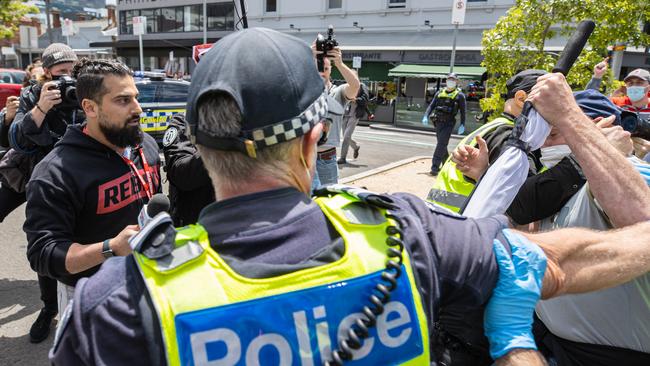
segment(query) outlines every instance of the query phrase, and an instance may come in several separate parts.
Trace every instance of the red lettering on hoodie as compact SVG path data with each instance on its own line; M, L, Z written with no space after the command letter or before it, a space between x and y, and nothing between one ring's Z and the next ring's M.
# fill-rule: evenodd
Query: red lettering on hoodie
M146 193L135 175L130 172L98 186L97 214L109 214L129 205L136 200L146 198ZM155 191L159 185L160 180L158 174L158 166L152 168L152 174L154 182ZM140 169L138 172L144 176L144 170Z

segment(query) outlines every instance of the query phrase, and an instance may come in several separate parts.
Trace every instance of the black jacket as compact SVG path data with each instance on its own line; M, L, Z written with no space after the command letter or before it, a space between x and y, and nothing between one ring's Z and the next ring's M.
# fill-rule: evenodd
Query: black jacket
M47 113L42 125L38 128L32 117L32 110L39 101L41 90L41 84L34 84L24 89L21 93L20 104L10 130L10 137L11 147L22 152L35 152L44 157L54 146L64 134L68 125L81 123L85 120L85 116L82 110L78 109L60 109L55 106Z
M197 222L201 210L207 205L215 201L215 195L214 188L196 148L189 140L185 133L186 128L184 115L178 113L172 119L163 140L163 150L165 158L165 169L169 183L169 196L171 204L170 213L176 226L183 226Z
M137 223L137 216L147 199L141 184L119 154L82 132L82 126L70 126L58 145L35 168L31 179L27 186L27 204L24 228L28 241L27 255L32 268L39 273L56 279L66 284L74 286L79 278L90 276L97 271L99 266L75 275L66 272L65 258L72 243L92 244L114 237L128 225ZM158 147L154 139L145 134L142 146L148 163L153 170L154 192L160 192L159 157ZM139 154L133 149L131 158L138 169L142 171L142 162Z

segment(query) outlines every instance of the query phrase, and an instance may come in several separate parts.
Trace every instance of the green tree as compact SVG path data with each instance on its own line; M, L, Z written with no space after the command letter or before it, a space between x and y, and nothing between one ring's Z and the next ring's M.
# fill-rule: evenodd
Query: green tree
M491 96L481 101L482 110L493 110L499 113L503 108L503 100L500 95L506 92L506 80L520 70L532 68L551 71L559 55L544 50L546 43L553 38L560 37L568 38L573 32L577 24L584 19L593 19L596 23L596 28L587 45L567 77L570 84L578 88L584 87L591 77L594 65L607 55L607 48L619 42L625 43L629 46L647 46L650 42L650 37L642 33L643 22L650 20L650 0L517 0L515 4L497 23L494 28L484 32L482 42L484 59L482 64L489 71L488 91ZM604 77L605 84L610 87L614 84L610 73Z
M31 13L38 13L39 9L35 6L27 4L25 0L0 0L0 39L7 39L12 38L17 30L20 23L20 19L24 16Z

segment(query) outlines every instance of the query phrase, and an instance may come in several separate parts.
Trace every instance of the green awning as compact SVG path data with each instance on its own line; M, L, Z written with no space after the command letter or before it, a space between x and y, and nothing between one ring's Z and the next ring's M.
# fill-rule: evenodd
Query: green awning
M375 81L379 82L388 81L392 81L393 78L389 76L388 72L393 68L393 65L383 62L362 62L362 66L359 70L359 76L362 82L370 82ZM341 76L339 71L334 67L332 72L331 79L334 80L343 80L342 76ZM352 67L351 62L345 62L348 67Z
M398 77L421 78L446 78L449 72L449 66L431 65L401 64L396 67L391 69L388 74L389 76ZM454 66L454 72L462 79L476 79L481 77L486 72L485 68L478 66Z

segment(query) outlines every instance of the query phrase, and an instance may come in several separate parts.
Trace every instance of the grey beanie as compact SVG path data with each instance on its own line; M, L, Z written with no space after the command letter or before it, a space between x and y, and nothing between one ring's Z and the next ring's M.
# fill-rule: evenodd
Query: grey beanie
M76 62L78 59L76 55L72 49L67 45L60 43L53 43L48 46L42 53L42 66L45 68L49 68L57 64L68 62Z

